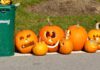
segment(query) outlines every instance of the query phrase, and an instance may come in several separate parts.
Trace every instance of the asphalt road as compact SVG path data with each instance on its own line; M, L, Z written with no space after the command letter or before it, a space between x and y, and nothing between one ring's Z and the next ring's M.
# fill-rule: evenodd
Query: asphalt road
M49 55L49 54L45 56L21 56L5 57L0 57L0 70L100 70L100 52L96 53L92 53L94 54L87 53L83 53L73 54L67 55L55 54Z

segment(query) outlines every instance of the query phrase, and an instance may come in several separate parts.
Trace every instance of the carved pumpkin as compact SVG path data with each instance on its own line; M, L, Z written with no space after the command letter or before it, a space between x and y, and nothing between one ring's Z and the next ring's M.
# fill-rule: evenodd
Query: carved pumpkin
M36 43L35 47L33 47L33 53L38 56L46 55L47 51L48 53L48 48L46 44L44 43L46 42L41 41L43 42L40 42Z
M1 0L1 4L3 5L7 5L12 3L12 0Z
M29 30L23 30L21 31L20 31L16 34L15 39L16 48L17 48L19 52L23 53L27 53L31 52L32 49L38 40L36 35L33 31Z
M85 43L87 39L87 33L85 29L86 28L84 28L78 24L76 25L71 26L67 29L71 31L70 38L72 40L73 44L74 45L73 50L76 51L82 50Z
M85 48L84 46L85 51L89 53L93 53L97 51L98 47L97 49L97 43L93 40L88 40L85 44Z
M48 22L50 25L47 25L42 28L39 33L39 36L43 42L44 40L45 42L48 46L49 51L48 49L48 51L50 52L54 52L58 50L58 45L60 40L64 37L64 33L63 29L62 29L58 26L51 25L49 19Z
M72 52L73 48L73 44L69 37L70 36L69 32L70 33L69 29L67 32L66 30L66 38L65 38L60 41L60 45L59 52L62 54L70 54Z
M96 29L90 30L88 34L89 39L96 40L96 41L98 44L98 49L100 49L100 28L99 30L100 26L100 22L99 22L97 23L96 24Z

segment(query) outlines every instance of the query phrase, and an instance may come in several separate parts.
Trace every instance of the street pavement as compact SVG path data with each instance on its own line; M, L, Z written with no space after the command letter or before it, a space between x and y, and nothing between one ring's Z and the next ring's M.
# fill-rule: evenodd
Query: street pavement
M81 53L73 53L69 55L65 55L54 53L56 54L48 54L44 56L41 56L27 55L28 54L24 55L15 54L15 56L7 57L0 57L0 70L100 70L100 52L94 53L85 53L79 52Z

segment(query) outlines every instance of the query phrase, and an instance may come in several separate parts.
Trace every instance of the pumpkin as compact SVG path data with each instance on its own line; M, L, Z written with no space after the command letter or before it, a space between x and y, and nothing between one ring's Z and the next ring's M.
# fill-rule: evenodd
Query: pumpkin
M39 56L46 55L47 51L48 53L48 48L46 44L44 43L46 42L41 41L43 42L40 42L36 43L35 48L34 46L32 50L35 55Z
M1 0L1 4L3 5L7 5L12 3L12 0Z
M51 23L48 18L48 21L49 25L47 25L40 29L39 36L43 42L44 41L48 46L48 52L56 52L58 49L58 45L60 40L64 37L64 33L63 29L58 26L52 25L51 24Z
M85 48L84 46L85 51L89 53L93 53L97 51L98 47L97 49L97 43L93 40L88 40L85 44Z
M87 33L84 27L83 27L78 24L76 25L71 26L67 29L71 31L70 38L72 40L73 44L74 45L73 50L76 51L82 50L85 43L87 39Z
M96 24L96 29L93 29L88 32L88 35L89 39L96 40L96 41L98 44L98 48L100 51L100 46L99 48L100 44L100 31L99 27L100 29L99 25L100 27L100 22L99 22L97 23Z
M38 43L38 39L35 33L31 30L21 30L23 31L19 31L16 35L15 38L15 42L17 50L22 53L27 53L31 52L32 49L36 43L37 41Z
M100 50L100 44L98 44L97 48L98 46L98 50Z
M70 33L69 29L67 32L66 30L66 38L64 38L60 41L60 45L59 52L62 54L70 54L72 52L73 48L73 44L69 37L70 36L69 32Z
M96 37L96 41L98 46L98 50L100 50L100 37Z

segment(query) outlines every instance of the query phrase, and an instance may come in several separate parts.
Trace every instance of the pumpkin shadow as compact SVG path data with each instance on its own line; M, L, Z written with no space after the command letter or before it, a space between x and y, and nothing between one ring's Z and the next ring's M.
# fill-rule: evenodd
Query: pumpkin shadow
M15 45L15 53L20 53L16 47Z

